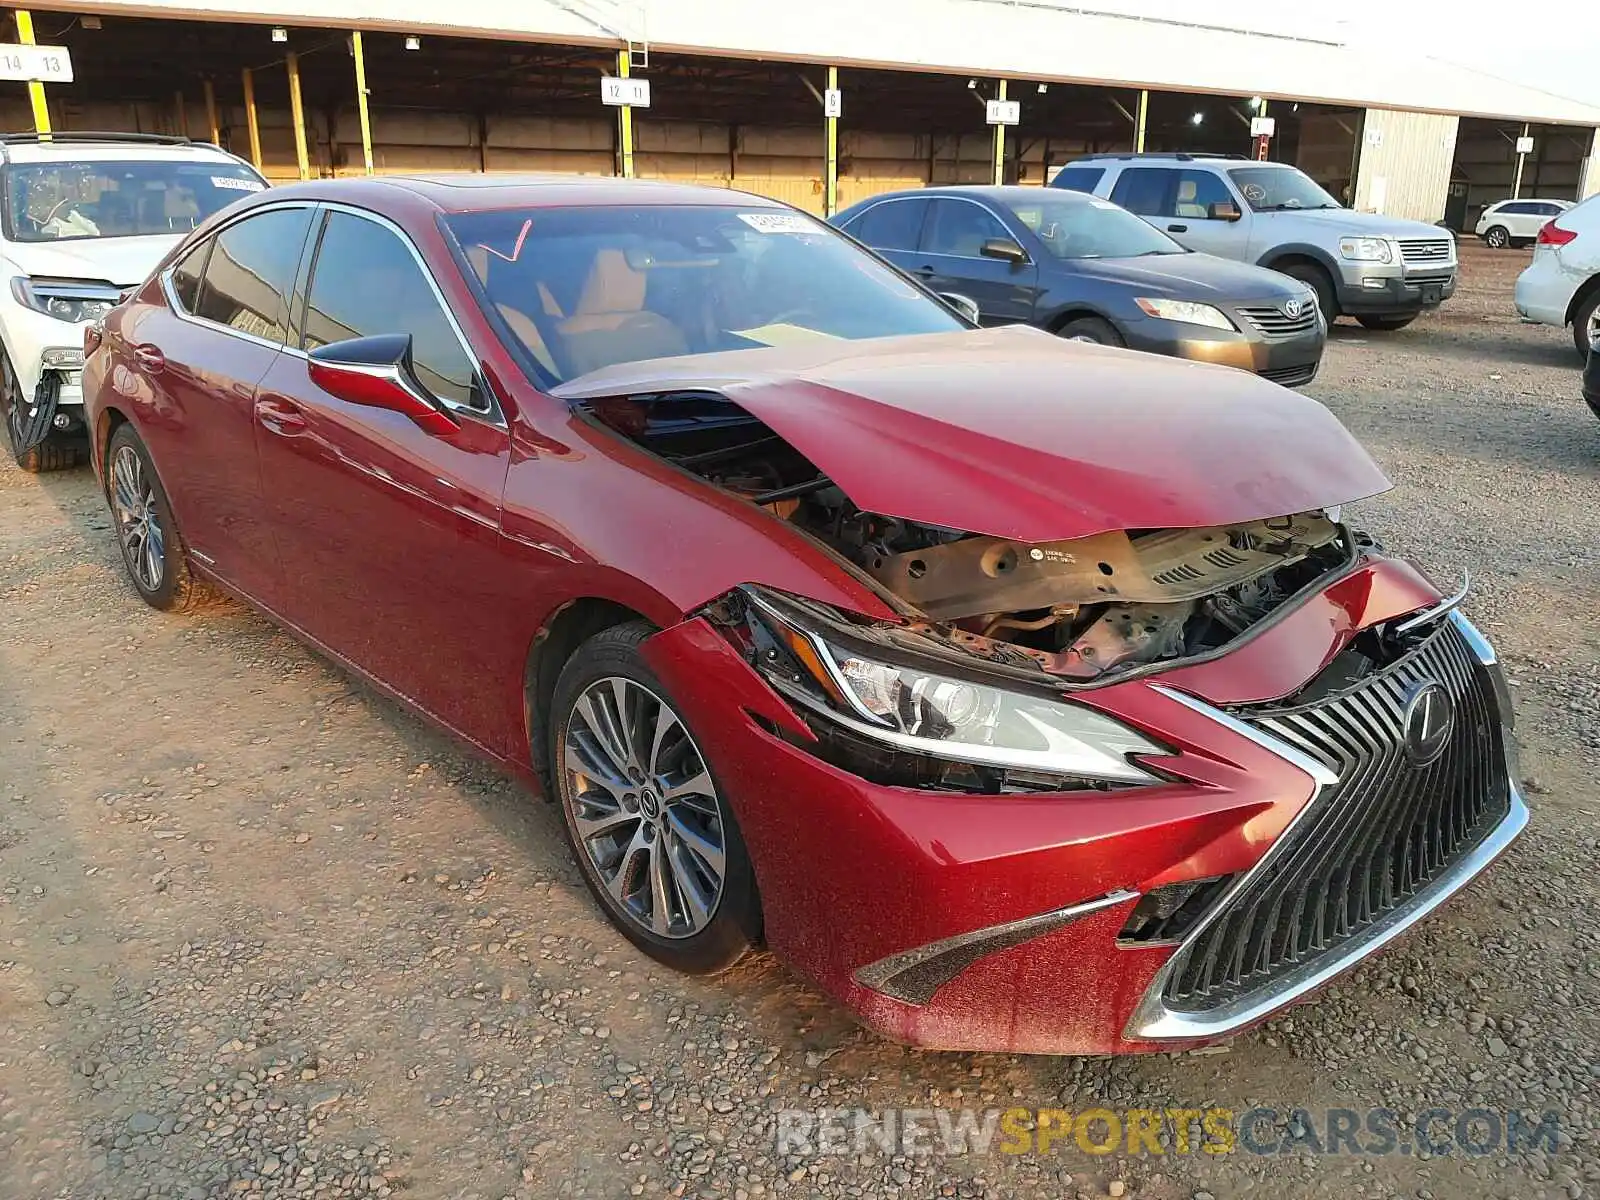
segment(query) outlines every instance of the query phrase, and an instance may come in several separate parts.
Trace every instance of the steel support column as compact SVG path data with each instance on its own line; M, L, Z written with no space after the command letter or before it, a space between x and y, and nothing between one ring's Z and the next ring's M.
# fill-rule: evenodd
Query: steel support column
M242 83L249 142L250 160L259 172L263 170L260 130L258 114L255 101L252 70L247 68L242 71Z
M1005 145L1006 141L1004 124L996 124L993 128L993 169L992 182L996 185L1004 184ZM1004 102L1007 98L1007 80L1001 79L998 85L997 99Z
M354 63L359 120L362 142L364 169L367 175L374 174L374 162L372 141L362 33L358 30L351 34L351 47Z
M634 178L634 133L630 105L623 105L618 108L618 141L620 174L625 178ZM630 77L630 51L625 47L617 52L618 75L622 78Z
M1135 125L1134 148L1134 153L1143 153L1145 148L1148 112L1149 94L1148 89L1141 89L1137 104Z
M309 156L297 53L289 52L285 59L288 74L291 115L297 158L298 176L302 181L311 179Z
M35 80L27 84L36 133L47 137L51 131L51 125L43 82ZM19 42L26 45L36 44L31 11L19 9L14 13Z
M827 115L825 119L825 161L824 216L831 217L838 209L838 117ZM830 93L838 89L838 72L836 67L830 66L827 71L827 88Z

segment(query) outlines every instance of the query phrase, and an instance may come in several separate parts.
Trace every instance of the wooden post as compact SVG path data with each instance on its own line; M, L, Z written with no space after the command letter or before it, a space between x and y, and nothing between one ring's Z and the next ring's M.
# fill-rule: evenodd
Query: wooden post
M210 142L220 146L221 134L214 85L211 79L207 78L203 82L203 88Z
M186 103L182 90L174 94L175 133L186 138L189 134L188 119Z
M250 155L251 161L258 171L263 171L263 165L259 121L255 102L252 70L247 68L242 71L242 82L247 121Z
M41 136L41 140L49 140L51 125L43 82L34 80L27 83L36 132ZM17 9L15 13L15 20L19 41L27 46L36 44L35 35L30 10Z
M634 178L634 134L631 113L631 106L623 105L618 108L618 116L620 172L623 178ZM630 52L625 48L618 51L617 57L619 78L628 78L630 73Z
M824 202L824 215L831 217L838 210L838 118L830 115L825 117L825 144L826 148ZM827 88L830 93L838 89L838 72L836 67L830 66L827 70Z
M362 35L359 30L352 33L352 50L354 61L359 116L365 173L371 176L374 172L374 162L373 153Z
M286 56L286 64L288 73L291 114L297 159L298 175L301 180L309 180L311 176L297 53L289 52Z

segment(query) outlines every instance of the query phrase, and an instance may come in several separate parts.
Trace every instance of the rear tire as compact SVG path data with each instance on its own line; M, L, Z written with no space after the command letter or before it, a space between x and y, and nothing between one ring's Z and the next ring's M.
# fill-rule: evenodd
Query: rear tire
M1504 227L1496 225L1488 229L1483 236L1484 243L1492 249L1503 249L1509 246L1511 242L1509 231Z
M1405 328L1415 321L1418 313L1400 315L1362 315L1357 317L1358 322L1365 328L1377 331L1395 331Z
M212 596L211 590L191 576L186 548L163 487L145 446L131 425L125 423L117 427L108 442L105 471L107 499L111 507L116 535L130 582L145 602L159 611L187 612Z
M88 447L86 439L80 436L65 436L53 432L40 444L25 452L16 451L22 429L22 407L24 400L8 356L0 349L0 418L5 426L8 446L19 468L25 472L34 474L75 468L87 461Z
M1115 347L1125 346L1125 340L1111 323L1099 317L1084 316L1066 322L1055 330L1057 335L1068 340L1080 341Z
M733 809L680 708L640 653L640 647L656 630L643 620L605 628L581 644L562 669L552 699L548 752L554 786L569 844L591 894L615 927L642 952L674 969L691 974L715 974L734 966L760 939L762 920L756 879Z
M1330 327L1339 314L1338 302L1332 278L1324 268L1313 262L1294 262L1274 269L1311 287L1316 296L1319 308Z
M1587 362L1590 344L1600 338L1600 286L1595 286L1574 309L1572 327L1575 347L1583 361Z

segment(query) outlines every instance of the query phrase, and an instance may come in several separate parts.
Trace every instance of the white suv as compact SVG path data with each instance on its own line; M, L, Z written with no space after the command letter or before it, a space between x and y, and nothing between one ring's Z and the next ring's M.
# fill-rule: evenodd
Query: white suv
M1509 200L1497 201L1486 207L1479 219L1474 231L1490 248L1499 249L1534 241L1540 228L1547 222L1573 207L1573 202L1563 200L1535 199Z
M1514 296L1515 307L1524 320L1557 326L1571 326L1578 354L1586 356L1591 343L1600 338L1600 194L1571 208L1539 230L1532 262L1517 279Z
M0 411L15 459L24 470L39 471L77 465L86 450L80 386L84 328L107 313L125 289L140 284L177 242L208 216L247 193L264 189L266 181L246 162L214 146L179 138L117 133L55 133L46 140L35 134L0 134L0 290Z

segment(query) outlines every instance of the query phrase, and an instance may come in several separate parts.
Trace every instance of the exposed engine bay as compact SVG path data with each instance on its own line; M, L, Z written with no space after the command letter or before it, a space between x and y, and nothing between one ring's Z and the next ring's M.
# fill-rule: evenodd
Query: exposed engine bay
M1324 510L1200 529L1117 530L1066 541L1032 544L920 524L861 510L806 457L756 419L718 393L695 392L596 400L586 407L593 418L667 461L700 476L808 532L924 619L914 628L997 663L1030 660L1045 671L1080 682L1109 672L1202 654L1227 644L1311 583L1351 561L1351 534Z

